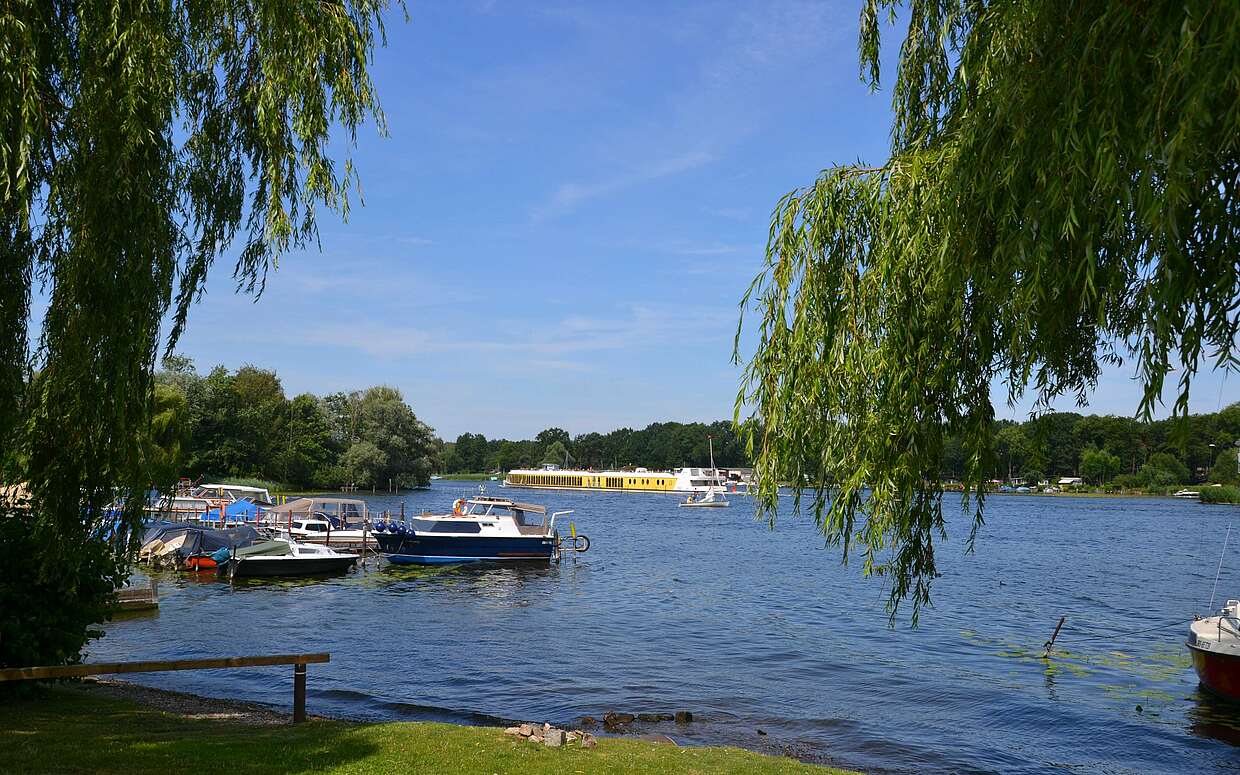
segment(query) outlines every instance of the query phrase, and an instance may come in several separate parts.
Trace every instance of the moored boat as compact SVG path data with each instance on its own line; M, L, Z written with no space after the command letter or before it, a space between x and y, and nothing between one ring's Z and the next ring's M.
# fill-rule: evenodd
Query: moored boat
M275 539L232 551L224 548L214 556L218 564L218 574L232 578L267 577L291 577L325 575L345 572L352 568L360 559L359 555L339 552L326 546L299 543L285 539Z
M1195 670L1203 687L1215 693L1234 700L1240 700L1240 600L1228 600L1218 615L1196 620L1191 623L1187 643Z
M439 515L425 513L406 522L375 525L374 537L380 550L394 564L448 564L480 561L503 562L548 562L558 553L560 541L555 526L555 518L572 512L557 512L548 519L545 506L516 502L506 499L481 496L456 500L451 513ZM573 536L584 540L588 549L588 538Z
M352 547L360 547L369 542L370 528L370 517L366 501L359 499L314 496L297 499L266 510L261 516L261 524L271 533L282 533L296 541L304 543L322 543Z

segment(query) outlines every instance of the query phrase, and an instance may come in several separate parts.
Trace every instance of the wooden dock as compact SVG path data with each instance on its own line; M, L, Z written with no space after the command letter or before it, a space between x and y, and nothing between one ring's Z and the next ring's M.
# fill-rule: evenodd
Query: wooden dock
M122 611L133 611L152 610L158 608L158 600L157 583L155 579L151 579L149 586L135 587L124 587L116 591L116 609Z

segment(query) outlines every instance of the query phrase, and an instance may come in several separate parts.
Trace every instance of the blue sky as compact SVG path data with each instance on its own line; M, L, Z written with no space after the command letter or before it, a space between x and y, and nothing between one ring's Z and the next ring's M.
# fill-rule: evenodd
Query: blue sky
M773 2L756 3L411 3L409 24L391 14L388 47L377 52L374 70L391 136L362 131L354 159L362 179L365 207L355 207L347 225L329 213L320 221L322 249L285 255L260 300L234 294L229 262L222 259L179 347L204 372L216 363L234 368L248 362L278 370L288 393L345 391L383 382L400 388L419 416L449 440L465 430L518 439L555 425L576 433L663 421L730 418L739 374L729 360L740 298L760 265L770 211L780 196L833 163L883 160L887 150L890 92L871 94L858 78L856 35L860 2ZM1136 387L1126 369L1108 374L1091 404L1096 411L1130 414L1136 406ZM1203 379L1193 408L1213 412L1221 383Z

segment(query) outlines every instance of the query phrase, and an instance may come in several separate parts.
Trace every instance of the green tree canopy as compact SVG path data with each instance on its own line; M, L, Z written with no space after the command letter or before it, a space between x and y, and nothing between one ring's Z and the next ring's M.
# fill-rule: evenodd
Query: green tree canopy
M547 446L543 454L541 463L546 464L552 463L558 465L564 465L572 460L567 448L563 442L557 439Z
M1081 476L1086 480L1094 484L1102 484L1111 480L1120 471L1121 463L1120 458L1103 450L1099 450L1091 447L1082 452L1080 467Z
M1150 484L1161 485L1183 484L1190 481L1190 472L1187 466L1170 453L1161 452L1153 454L1141 469L1141 474Z
M763 507L773 515L780 481L810 481L810 509L831 544L861 552L865 573L891 576L889 611L911 598L914 622L936 574L935 541L946 539L940 474L946 441L958 435L965 460L964 480L977 496L963 500L975 532L982 519L986 474L995 468L994 381L1004 380L1008 400L1031 392L1040 408L1065 395L1084 401L1105 364L1132 358L1143 387L1146 416L1159 403L1167 374L1177 372L1174 412L1185 415L1191 383L1202 360L1235 368L1240 286L1236 257L1240 252L1240 4L1203 0L1130 3L1065 1L866 0L862 14L861 53L864 77L878 85L882 17L906 4L908 24L896 69L891 155L883 164L830 167L811 185L785 195L773 213L765 267L745 297L759 314L758 342L738 397L738 416L748 410Z
M352 444L341 457L340 465L349 477L349 483L364 486L376 485L380 480L389 463L388 456L374 444L369 441L361 440Z

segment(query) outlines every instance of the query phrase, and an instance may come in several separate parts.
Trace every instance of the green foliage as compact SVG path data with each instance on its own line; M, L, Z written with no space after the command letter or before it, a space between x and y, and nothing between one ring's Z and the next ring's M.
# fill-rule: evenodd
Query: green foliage
M1009 400L1032 392L1039 408L1066 394L1083 400L1096 383L1102 363L1133 357L1143 388L1145 417L1158 403L1167 373L1179 375L1175 413L1185 415L1191 381L1203 359L1233 369L1237 362L1240 226L1236 201L1240 167L1240 4L1208 2L1083 3L1067 0L979 3L962 0L909 0L908 27L897 66L891 158L879 166L834 167L780 201L772 217L766 266L745 297L759 311L758 342L737 400L737 419L747 410L763 508L774 515L778 481L811 481L810 509L830 544L860 550L866 574L890 575L889 611L911 598L914 622L936 574L934 541L944 539L941 466L948 438L959 437L964 460L963 481L977 496L964 501L975 532L982 519L987 475L996 468L992 382L1006 381ZM873 84L879 77L880 18L903 2L867 0L862 15L861 62ZM1052 445L1076 458L1080 439ZM1053 471L1067 462L1047 457L1036 464Z
M309 393L287 400L277 374L246 365L233 374L221 366L200 378L188 358L165 359L165 369L156 375L158 387L191 396L184 413L190 422L184 472L192 478L208 475L238 481L239 476L281 481L296 489L334 489L346 484L386 486L389 479L401 487L425 485L438 459L438 442L393 387L374 387L365 391L332 394L320 400Z
M1224 486L1214 487L1203 487L1200 492L1200 502L1207 503L1240 504L1240 488L1232 486Z
M1170 453L1156 453L1143 465L1139 473L1150 484L1156 486L1166 486L1186 483L1190 481L1188 468Z
M60 598L32 595L19 608L46 603L49 617L63 617L61 641L85 643L85 615L97 611L130 547L126 537L141 519L144 490L170 460L152 460L153 373L162 325L172 320L165 347L170 351L184 328L190 304L201 295L210 266L220 254L236 255L234 275L241 287L260 289L267 269L287 250L313 242L318 207L347 212L354 173L347 161L341 171L327 154L329 141L349 143L366 119L383 122L367 67L388 0L345 0L300 4L294 14L282 0L175 0L158 4L128 0L11 0L0 14L0 297L0 467L6 482L28 481L33 500L24 534L5 529L0 538L32 551L22 563L0 567L1 584L27 584L32 591L61 584L76 591ZM29 354L27 336L31 284L38 280L50 295L36 354ZM69 646L22 649L22 659L53 662L77 653ZM42 376L27 379L31 360ZM11 617L15 606L5 605L0 620Z
M1081 476L1087 481L1094 484L1103 484L1108 482L1118 474L1122 463L1118 457L1107 452L1089 447L1082 453L1080 467Z
M328 471L334 458L329 421L317 398L309 394L303 394L294 398L285 408L286 423L283 438L275 440L276 453L271 467L279 472L283 481L293 483L298 487L329 482Z
M0 506L0 667L78 662L86 639L100 634L90 626L107 620L113 591L123 583L128 573L127 563L102 536L80 541L71 551L63 547L56 547L64 561L59 573L46 573L43 566L50 548L41 544L41 533L34 530L32 514L25 509Z
M1238 471L1238 452L1236 448L1224 448L1217 456L1216 461L1209 474L1208 479L1211 483L1230 484L1240 484L1240 471Z
M190 428L188 421L188 404L184 393L174 385L155 384L150 432L147 437L146 456L152 484L156 489L169 490L179 477L185 459L185 449L188 443Z
M542 462L544 464L553 463L559 465L565 465L571 462L571 458L564 442L557 439L548 446L544 452Z
M387 455L374 444L365 440L354 442L341 457L339 464L346 474L350 483L362 486L374 486L380 481L382 473L387 467L388 463Z

